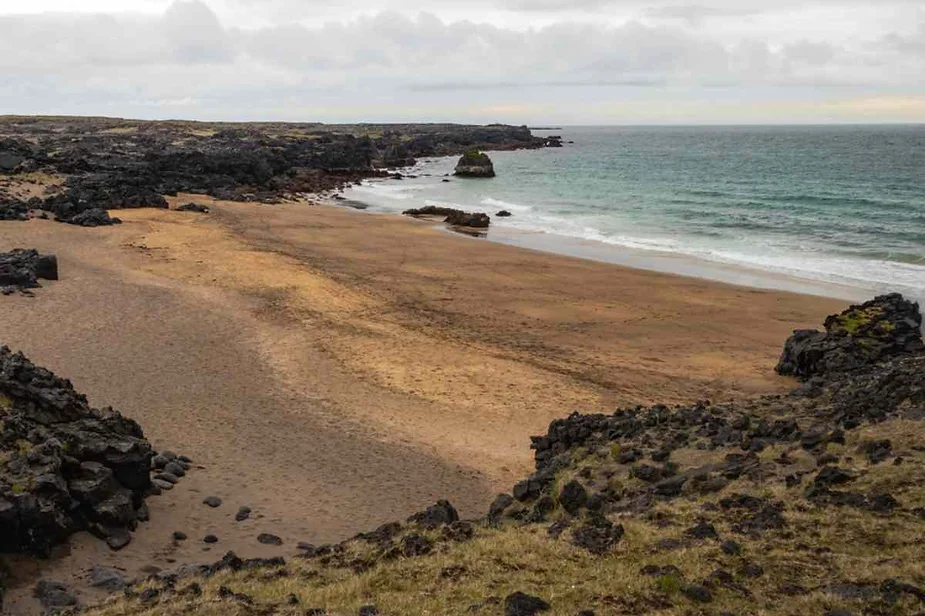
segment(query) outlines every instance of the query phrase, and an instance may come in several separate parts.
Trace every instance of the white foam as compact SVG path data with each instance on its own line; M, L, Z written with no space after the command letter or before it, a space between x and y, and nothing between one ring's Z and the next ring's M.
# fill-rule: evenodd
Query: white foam
M501 210L507 210L513 212L528 212L534 209L532 206L518 204L497 199L490 197L486 197L481 200L480 204Z

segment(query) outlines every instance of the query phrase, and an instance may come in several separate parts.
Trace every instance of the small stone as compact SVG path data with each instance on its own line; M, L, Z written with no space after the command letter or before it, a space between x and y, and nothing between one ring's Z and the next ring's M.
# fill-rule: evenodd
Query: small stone
M203 503L212 508L216 508L221 506L223 501L218 497L214 496L211 496L204 498Z
M433 545L431 541L422 535L416 534L411 534L404 537L401 542L401 552L403 556L408 557L422 556L428 554L432 549Z
M209 534L204 537L203 541L208 544L213 544L218 542L219 540L217 536L213 534Z
M711 524L702 521L696 525L686 530L684 535L696 539L711 539L718 540L719 536L714 526Z
M722 543L720 547L723 553L731 556L735 556L741 554L741 545L737 542L733 540L727 540Z
M162 469L171 461L162 455L156 455L152 460L152 467L156 469Z
M115 592L124 589L127 585L127 581L122 573L114 569L103 567L94 567L91 571L89 579L90 586L96 588L101 588L110 592Z
M584 487L578 481L572 480L562 488L558 499L563 508L571 515L576 515L587 502L588 494Z
M172 483L166 481L161 479L156 478L152 480L152 485L159 489L167 491L172 490L174 486Z
M372 605L368 605L360 608L358 612L358 616L376 616L380 613L376 606Z
M164 472L169 473L177 477L185 477L186 471L183 466L176 462L171 461L164 468Z
M235 516L235 520L239 522L245 521L249 518L252 511L250 507L243 506L239 508L239 509Z
M170 461L177 459L177 455L173 452L169 450L163 452L162 451L160 455Z
M43 607L47 610L52 611L77 605L77 597L63 584L58 582L42 580L37 583L33 591L33 596L38 599Z
M547 611L551 608L548 603L540 598L523 593L518 591L507 596L504 602L504 612L505 616L534 616L539 613Z
M184 541L188 538L186 534L184 532L180 531L174 531L172 535L172 539L175 541Z
M682 593L690 599L697 602L708 603L713 600L712 593L705 586L693 584L695 585L689 585L682 588Z
M287 604L290 605L299 605L300 601L299 597L294 594L290 593L287 598Z
M178 455L178 460L187 464L192 464L193 460L187 456L185 455L180 455L179 457Z
M281 538L275 535L267 533L263 533L258 535L257 539L259 543L267 545L273 545L278 546L284 544Z
M106 540L107 545L114 551L119 551L128 545L131 541L131 535L127 529L112 529Z
M167 482L171 484L175 484L179 482L179 478L171 473L165 472L155 474L154 479L155 479Z

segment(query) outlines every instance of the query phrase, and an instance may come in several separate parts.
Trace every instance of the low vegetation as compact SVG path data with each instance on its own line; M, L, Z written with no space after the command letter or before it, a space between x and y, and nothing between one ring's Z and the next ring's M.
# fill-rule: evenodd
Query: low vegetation
M703 401L691 406L624 409L610 415L574 415L552 423L547 434L533 439L538 471L493 502L486 517L474 522L459 521L450 504L442 502L400 524L392 523L334 546L301 546L302 553L285 561L242 561L232 554L189 575L170 573L152 577L89 612L98 616L174 614L584 614L915 614L925 609L925 403L925 352L896 349L890 356L856 370L809 379L790 394L716 405ZM875 300L886 313L897 310L922 324L916 306L890 296Z

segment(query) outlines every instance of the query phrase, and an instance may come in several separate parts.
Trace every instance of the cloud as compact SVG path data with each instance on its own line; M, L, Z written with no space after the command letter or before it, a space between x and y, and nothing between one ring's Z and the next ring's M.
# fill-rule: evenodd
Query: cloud
M0 109L20 113L107 113L121 115L176 115L223 118L452 120L468 113L514 114L516 110L541 110L555 120L554 110L579 109L591 96L637 99L641 91L660 99L682 96L711 100L717 88L735 92L741 105L775 91L805 88L854 88L866 100L904 100L903 90L920 90L925 83L925 28L917 23L895 25L895 29L835 40L822 28L818 36L764 37L764 27L753 27L765 4L711 0L693 6L661 1L580 0L569 14L540 25L517 27L394 10L358 14L350 19L314 24L274 20L244 26L224 23L215 10L201 0L176 0L159 13L0 15ZM575 11L594 11L608 5L637 8L638 17L609 22L577 19ZM268 11L296 5L287 1L217 0L220 11L227 11L230 1L241 10ZM501 6L527 13L558 10L561 4L550 0L502 0ZM814 0L813 11L843 10L832 2ZM722 37L701 22L724 19ZM439 0L434 7L449 6L450 0ZM729 23L742 27L730 36ZM791 0L780 0L778 6L793 6ZM889 111L897 106L865 107Z

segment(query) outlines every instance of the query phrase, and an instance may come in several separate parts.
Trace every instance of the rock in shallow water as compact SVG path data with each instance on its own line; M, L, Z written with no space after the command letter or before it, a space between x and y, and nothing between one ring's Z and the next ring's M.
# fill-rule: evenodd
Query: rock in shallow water
M455 168L454 175L463 177L486 178L490 178L495 176L493 164L489 156L483 152L474 150L466 153L460 158Z

